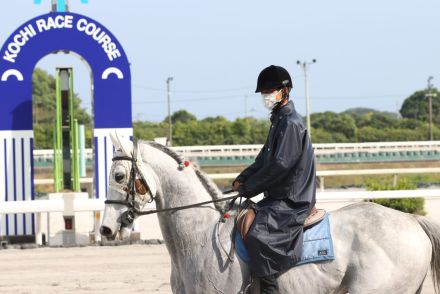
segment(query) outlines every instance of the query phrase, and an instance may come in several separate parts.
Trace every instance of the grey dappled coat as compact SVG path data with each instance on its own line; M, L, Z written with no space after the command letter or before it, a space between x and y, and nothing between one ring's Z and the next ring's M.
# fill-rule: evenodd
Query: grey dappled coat
M254 162L235 179L242 183L239 193L247 197L253 196L264 192L265 198L257 204L257 214L247 237L247 245L251 261L251 269L254 275L259 277L271 275L292 268L298 261L302 253L303 230L303 224L315 203L315 197L316 191L314 154L311 141L301 119L295 110L292 100L288 104L272 113L271 120L272 124L265 144Z

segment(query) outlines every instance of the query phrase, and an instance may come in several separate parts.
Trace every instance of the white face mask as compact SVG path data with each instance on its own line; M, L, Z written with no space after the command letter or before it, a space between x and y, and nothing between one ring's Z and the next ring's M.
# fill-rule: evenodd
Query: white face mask
M278 91L275 91L269 94L262 94L261 93L264 106L269 110L272 110L279 101L276 100L276 97L280 91L282 91L282 89Z

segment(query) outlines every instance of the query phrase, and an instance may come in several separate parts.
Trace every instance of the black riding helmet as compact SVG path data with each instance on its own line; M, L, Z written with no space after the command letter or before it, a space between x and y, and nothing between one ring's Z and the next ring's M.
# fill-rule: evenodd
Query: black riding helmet
M290 76L287 70L280 66L272 65L262 70L258 77L257 83L257 87L255 91L256 93L261 92L265 90L275 89L279 89L283 87L287 87L292 88L292 81Z

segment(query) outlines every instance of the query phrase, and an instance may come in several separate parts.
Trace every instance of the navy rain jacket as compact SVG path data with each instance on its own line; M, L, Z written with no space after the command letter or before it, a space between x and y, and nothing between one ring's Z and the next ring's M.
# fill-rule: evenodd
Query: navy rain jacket
M271 118L272 124L266 142L254 162L235 179L242 183L239 190L240 194L247 197L254 196L264 192L265 198L256 205L257 214L248 234L246 242L251 260L251 270L256 277L266 276L281 272L295 266L301 256L303 239L303 225L316 201L315 164L312 143L300 117L294 107L294 103L291 101L280 109L273 111Z

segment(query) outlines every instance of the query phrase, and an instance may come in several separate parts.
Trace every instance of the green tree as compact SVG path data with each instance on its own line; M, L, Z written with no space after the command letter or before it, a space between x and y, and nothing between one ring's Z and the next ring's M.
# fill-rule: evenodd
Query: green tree
M412 95L405 99L400 111L402 117L411 119L415 119L423 121L428 121L429 117L429 105L427 96L428 90L422 90L414 93ZM432 110L433 122L440 123L440 94L437 88L431 89L431 93L436 94L436 97L432 97Z
M171 120L172 124L179 122L185 123L189 121L194 121L198 119L192 114L185 110L178 110L171 115ZM163 121L164 123L168 123L168 115Z
M134 122L133 123L133 130L135 138L139 139L148 140L152 141L154 138L163 137L167 137L168 135L168 124L166 123L160 123L136 121Z
M423 122L415 119L413 119L404 118L399 121L399 128L404 129L411 129L413 130L419 128L423 126Z
M267 136L270 123L268 119L260 120L253 118L239 118L234 121L228 121L224 116L208 117L202 120L197 120L195 116L185 110L180 110L171 115L176 118L173 128L173 146L194 145L252 144L263 144ZM159 123L138 121L133 124L135 137L147 140L152 140L157 137L166 137L168 134L168 124L166 119Z
M355 108L351 108L344 111L343 113L348 114L352 116L362 116L369 113L378 111L376 110L371 108L357 107Z
M53 132L55 115L56 101L56 86L55 78L42 69L36 68L32 76L33 94L33 98L32 102L33 106L34 130L35 143L34 147L37 149L51 149L53 146ZM86 111L86 110L80 107L81 100L76 93L74 96L74 102L75 116L78 120L78 124L85 124L87 130L92 128L92 120L90 115ZM86 145L90 148L92 140L91 132L86 132Z
M372 111L366 112L362 114L352 114L352 116L355 120L356 126L360 128L367 126L380 129L385 128L393 128L397 127L399 123L399 119L395 113L375 111L373 109Z
M210 141L210 137L209 130L205 127L201 121L188 121L187 123L183 123L179 122L174 125L173 130L173 139L174 145L180 146L203 145L209 145Z
M428 135L428 124L423 121L407 118L399 118L397 113L379 111L367 108L354 108L341 113L327 112L312 114L312 139L314 143L374 142L383 141L410 141L425 140ZM263 144L268 136L270 121L266 119L244 118L239 118L234 121L230 121L221 116L211 117L199 120L192 114L185 110L180 110L172 114L175 121L173 129L173 142L174 146L185 145L209 145L236 144ZM166 119L162 123L144 122L134 122L135 136L139 138L151 140L157 137L166 137L168 133L168 123ZM433 126L434 137L440 138L440 128Z
M388 199L380 199L368 200L368 201L377 203L381 205L401 211L421 215L425 215L426 213L424 210L424 198L408 198ZM398 190L413 190L417 188L415 184L404 179L399 179L395 185L388 179L383 179L378 180L370 179L366 184L367 190L371 191Z
M356 128L355 120L349 115L344 113L340 114L332 112L325 112L321 113L315 113L311 115L312 127L316 129L322 129L327 132L343 134L336 136L341 140L345 141L347 140L352 141L356 140L357 126Z
M334 139L331 133L328 132L320 128L313 128L312 126L312 142L315 143L334 143Z
M369 115L369 126L373 127L377 129L391 128L395 128L399 126L399 122L398 118L392 115L380 112L374 112Z
M384 130L374 128L370 126L365 126L363 127L358 129L358 141L361 142L378 142L382 141L387 137Z
M245 119L250 123L251 129L250 140L247 144L264 144L268 135L270 125L270 121L267 119L262 119L258 120L254 118L249 118L249 117Z

